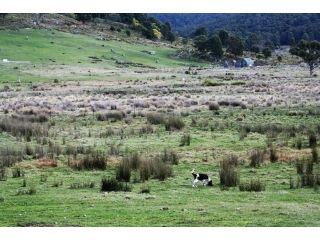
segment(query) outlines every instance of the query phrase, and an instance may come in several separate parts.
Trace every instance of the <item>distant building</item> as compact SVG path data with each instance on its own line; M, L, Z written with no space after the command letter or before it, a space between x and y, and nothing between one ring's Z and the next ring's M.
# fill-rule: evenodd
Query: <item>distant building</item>
M254 66L254 60L253 60L250 58L240 58L242 59L237 60L235 64L235 67L241 68L244 67L250 67Z

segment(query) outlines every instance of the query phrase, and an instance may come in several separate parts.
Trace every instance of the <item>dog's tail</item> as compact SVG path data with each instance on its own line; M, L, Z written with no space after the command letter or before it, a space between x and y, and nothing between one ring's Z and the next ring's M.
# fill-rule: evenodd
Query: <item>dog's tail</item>
M213 186L213 183L211 179L209 177L208 186Z

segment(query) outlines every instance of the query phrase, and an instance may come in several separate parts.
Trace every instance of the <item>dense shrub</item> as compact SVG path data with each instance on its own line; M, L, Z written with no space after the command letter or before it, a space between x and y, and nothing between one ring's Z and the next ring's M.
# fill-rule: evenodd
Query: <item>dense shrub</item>
M239 175L238 171L234 162L229 159L226 159L220 162L220 169L219 173L220 181L220 185L224 187L234 187L238 185L239 181Z
M184 128L185 124L181 118L182 117L176 116L170 116L165 122L165 127L166 131L177 130L182 130L180 129Z
M147 121L151 124L156 124L154 125L160 124L164 124L165 122L165 116L164 118L163 114L159 113L148 113L146 117L147 117Z
M220 108L218 103L212 102L210 103L209 104L209 110L212 111L218 111Z
M256 192L260 192L265 190L265 185L259 180L261 179L251 179L250 182L241 182L239 185L239 190L242 191L247 191L251 192L252 191Z
M132 190L131 186L126 183L124 183L120 182L113 178L109 178L103 177L101 181L101 191L109 192L112 191L121 191L130 192Z
M98 113L96 116L97 120L100 121L109 121L107 120L114 121L118 121L122 120L125 116L125 114L123 112L115 110L113 110L103 113Z

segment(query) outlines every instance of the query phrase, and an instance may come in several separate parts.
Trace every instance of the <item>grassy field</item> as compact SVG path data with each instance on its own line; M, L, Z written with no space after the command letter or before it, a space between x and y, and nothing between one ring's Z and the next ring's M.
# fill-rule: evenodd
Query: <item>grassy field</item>
M30 61L30 64L0 64L0 80L2 84L0 110L0 226L320 226L319 176L320 172L319 157L320 114L318 93L320 77L308 78L302 68L285 65L247 69L226 69L209 67L204 64L188 69L194 62L171 59L174 49L149 45L131 44L119 41L101 41L89 36L50 31L25 29L17 31L2 31L0 37L0 58L7 58L12 61ZM118 182L130 187L132 191L101 191L102 178L115 178L128 160L131 177L129 183ZM213 187L192 187L191 169L208 174L213 180ZM229 186L221 181L223 163L227 163L227 167L235 186ZM150 179L143 181L141 174L150 164ZM251 191L241 191L251 182L255 184L256 189ZM15 84L18 75L23 79L21 84ZM156 51L155 55L146 54L143 50ZM92 56L102 60L92 64ZM158 173L165 174L162 180ZM137 166L132 165L136 158Z
M1 63L1 68L0 83L4 83L16 82L20 77L23 82L34 82L46 80L53 80L54 77L48 77L46 73L50 71L48 67L56 66L60 68L64 66L70 68L70 71L65 71L61 77L69 77L70 80L74 79L79 80L83 74L76 73L72 73L74 68L91 68L112 69L116 66L129 67L136 65L148 68L155 68L174 67L194 64L194 63L172 58L171 57L175 51L175 49L160 45L140 44L131 44L125 41L107 40L100 40L92 36L77 34L66 33L57 31L26 29L21 29L16 31L6 30L2 30L0 38L0 59L7 59L13 63ZM154 55L149 54L148 52L154 52ZM84 76L88 78L88 72Z

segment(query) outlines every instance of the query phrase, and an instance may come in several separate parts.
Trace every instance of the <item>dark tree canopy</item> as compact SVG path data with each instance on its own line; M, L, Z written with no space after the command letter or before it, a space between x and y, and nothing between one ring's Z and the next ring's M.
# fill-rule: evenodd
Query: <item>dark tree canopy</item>
M272 54L270 49L268 48L264 48L262 52L265 58L267 58L271 57L271 53Z
M198 27L194 33L194 36L201 36L202 35L207 36L208 34L207 29L204 27L199 27L199 29Z
M252 51L258 47L259 47L260 42L257 34L255 33L251 33L248 37L245 42L245 48L250 51Z
M230 36L228 40L228 46L227 51L230 53L236 55L234 56L239 56L243 55L244 46L242 41L240 37L236 36Z
M206 36L204 35L200 35L196 37L195 37L194 41L194 45L197 49L198 51L203 53L206 52L207 48L207 40L208 40Z
M226 46L228 41L229 36L228 32L224 30L220 30L218 33L220 39L223 46Z
M0 13L0 17L1 17L3 21L8 13Z
M223 56L223 52L222 45L221 41L218 35L216 35L208 39L207 43L207 47L208 51L210 51L212 57L216 58L214 59L219 59Z
M304 61L304 62L308 64L310 72L310 76L314 75L313 74L314 69L319 66L320 58L320 42L318 41L308 41L302 40L300 43L295 46L291 47L290 52L292 54L301 57Z

